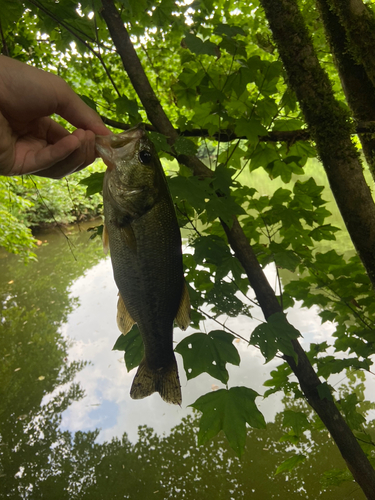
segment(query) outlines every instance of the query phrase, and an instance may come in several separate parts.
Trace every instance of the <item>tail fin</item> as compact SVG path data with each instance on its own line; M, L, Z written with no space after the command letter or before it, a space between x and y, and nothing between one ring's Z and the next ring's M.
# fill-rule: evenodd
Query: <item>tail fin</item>
M131 399L141 399L150 395L158 391L163 400L169 403L181 405L182 400L181 391L176 361L166 369L162 368L158 370L151 370L143 359L134 378L130 393Z

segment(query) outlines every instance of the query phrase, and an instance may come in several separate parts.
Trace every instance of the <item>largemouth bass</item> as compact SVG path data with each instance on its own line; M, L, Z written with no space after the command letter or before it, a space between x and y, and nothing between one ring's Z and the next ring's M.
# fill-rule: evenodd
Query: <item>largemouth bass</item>
M162 167L152 142L146 137L144 129L140 126L123 133L106 136L96 136L97 151L108 167L104 177L103 192L104 213L105 217L104 246L108 240L115 281L119 290L117 321L120 331L125 335L136 322L144 342L145 354L133 381L130 394L133 399L141 399L157 391L165 401L181 405L181 391L173 345L173 326L174 318L181 328L186 329L190 320L190 304L183 272L180 232L173 204Z

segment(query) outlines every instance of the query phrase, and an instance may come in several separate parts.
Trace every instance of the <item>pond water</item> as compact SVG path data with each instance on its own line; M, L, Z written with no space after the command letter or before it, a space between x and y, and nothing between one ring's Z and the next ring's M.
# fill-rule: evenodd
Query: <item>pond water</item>
M365 498L355 483L349 481L338 487L323 489L319 481L324 471L345 466L327 432L307 433L301 446L308 459L292 473L274 475L277 465L294 454L293 447L277 442L285 432L280 414L284 404L293 407L294 401L282 401L280 393L256 402L268 422L266 430L249 429L245 454L239 460L221 434L205 446L197 446L199 416L189 406L200 396L224 385L205 374L187 382L181 357L177 354L183 397L182 407L165 404L157 393L143 400L133 401L128 394L136 370L127 373L121 352L111 350L119 334L116 324L117 290L113 280L110 259L104 257L99 239L91 241L85 227L73 227L63 233L58 229L39 234L38 261L25 266L16 256L0 253L0 356L1 360L0 409L0 498L115 499L119 498L234 499L256 498L305 499L358 499ZM275 360L265 365L260 352L241 339L235 342L241 357L240 367L229 365L230 387L244 385L264 394L263 384L279 361ZM302 345L329 339L334 327L328 323L321 325L316 311L297 308L289 311L288 318L303 334ZM244 317L226 320L226 325L247 339L258 321ZM366 381L367 396L374 401L375 383L373 376ZM208 331L221 328L209 318L203 327ZM178 342L193 329L183 333L176 327L174 339ZM271 283L275 281L273 268L266 270Z

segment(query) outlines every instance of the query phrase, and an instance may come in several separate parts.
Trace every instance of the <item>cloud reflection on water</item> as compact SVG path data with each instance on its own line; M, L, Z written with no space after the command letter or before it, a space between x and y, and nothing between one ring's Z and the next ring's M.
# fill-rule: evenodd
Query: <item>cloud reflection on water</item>
M108 258L101 261L73 283L70 290L71 296L79 298L79 305L69 316L67 321L61 328L62 333L73 340L68 354L71 359L83 359L91 363L76 376L76 381L80 382L87 396L82 400L74 403L63 413L62 428L74 431L92 430L97 427L101 428L98 440L102 442L127 432L131 441L136 442L138 426L145 424L151 426L160 434L167 433L180 422L182 417L192 411L188 406L200 396L216 387L225 387L221 383L207 374L203 374L187 383L181 356L177 355L183 398L182 408L163 402L158 394L136 401L131 399L129 393L135 370L127 373L121 352L111 350L119 334L116 323L117 288L113 280L110 260ZM270 371L280 363L276 358L266 365L260 351L241 340L236 345L242 358L240 366L227 365L230 376L230 386L244 385L253 389L262 395L264 391L263 382L269 378ZM287 313L292 324L300 329L303 336L301 343L305 349L312 342L319 342L329 339L334 329L331 323L320 324L317 308L305 309L297 305ZM258 398L257 403L267 421L272 421L276 413L282 410L281 393L277 393L266 399ZM256 320L242 316L238 318L228 318L226 325L244 337L249 338L250 332L260 323ZM177 343L185 336L196 331L190 328L185 333L176 327L174 331L174 339ZM265 271L271 283L275 281L275 271L270 265ZM220 328L213 320L206 320L205 325L207 331ZM262 315L260 311L254 315L261 319Z

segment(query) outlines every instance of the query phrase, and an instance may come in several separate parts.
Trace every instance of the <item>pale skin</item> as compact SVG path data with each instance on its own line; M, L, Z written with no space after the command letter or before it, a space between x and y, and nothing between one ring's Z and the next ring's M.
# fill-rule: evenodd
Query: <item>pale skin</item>
M85 167L93 162L97 156L95 149L95 135L107 135L111 133L105 126L98 114L80 99L64 80L55 75L4 56L0 56L0 175L7 176L30 174L53 178L61 178ZM51 118L54 113L60 116L76 127L73 134Z

